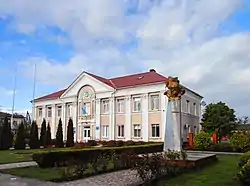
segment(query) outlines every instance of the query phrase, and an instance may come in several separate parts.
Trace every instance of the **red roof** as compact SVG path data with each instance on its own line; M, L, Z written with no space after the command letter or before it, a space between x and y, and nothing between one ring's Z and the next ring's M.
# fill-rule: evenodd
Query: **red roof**
M131 87L145 85L150 84L163 83L165 82L167 78L157 73L153 70L150 70L150 72L141 73L137 74L130 75L114 78L109 79L105 78L86 72L85 73L102 82L113 88L118 89ZM55 99L60 97L67 89L65 89L54 93L38 98L36 100Z

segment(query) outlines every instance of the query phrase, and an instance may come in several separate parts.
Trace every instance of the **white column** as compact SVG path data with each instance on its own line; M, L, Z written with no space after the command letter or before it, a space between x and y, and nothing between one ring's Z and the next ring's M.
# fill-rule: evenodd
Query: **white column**
M46 118L46 114L47 110L46 111L46 106L45 104L42 108L42 119L45 119Z
M62 105L62 114L61 118L62 122L63 136L63 140L66 140L66 132L67 128L66 119L66 105L64 102Z
M100 116L101 114L100 99L97 99L96 102L95 110L96 108L95 115L96 122L95 127L96 127L95 130L95 138L96 140L100 140L100 134L101 126L100 124L101 120Z
M73 102L72 105L72 113L73 127L75 132L74 135L74 140L77 141L78 139L78 131L77 116L77 102Z
M142 129L142 135L143 141L148 141L149 137L149 129L148 114L148 94L144 94L142 97L142 126L141 131Z
M161 101L160 106L161 104L161 126L160 128L162 141L164 141L165 134L166 120L167 104L168 99L167 98L164 94L164 91L162 91L160 95Z
M109 107L110 105L109 110L109 138L110 140L114 140L115 139L114 136L115 138L114 134L115 136L114 132L115 128L113 127L115 127L114 120L114 113L115 115L114 110L114 99L113 97L109 99Z
M126 113L125 126L125 136L126 140L131 140L132 136L131 131L131 96L127 96L125 100L125 109Z
M55 132L56 128L56 106L54 103L52 106L52 117L50 125L51 129L51 138L54 139L55 139L55 138L56 134L55 136L56 130Z

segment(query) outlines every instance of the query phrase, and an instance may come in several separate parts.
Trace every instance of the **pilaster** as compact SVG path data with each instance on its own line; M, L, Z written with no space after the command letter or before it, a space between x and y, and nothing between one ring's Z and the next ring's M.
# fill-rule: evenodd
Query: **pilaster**
M125 102L125 109L126 113L125 126L125 136L126 140L131 140L132 137L131 132L131 97L129 94L127 97L126 95Z
M148 141L149 137L149 129L148 114L148 94L143 94L142 97L142 129L141 127L143 141Z
M96 101L96 105L95 110L96 108L95 115L96 120L95 129L95 139L98 140L100 139L100 135L101 125L100 126L101 120L100 116L101 114L101 110L100 99L97 99Z
M54 139L55 139L55 138L56 134L55 136L56 130L55 132L56 128L56 106L54 103L52 106L52 117L50 125L51 129L51 138Z

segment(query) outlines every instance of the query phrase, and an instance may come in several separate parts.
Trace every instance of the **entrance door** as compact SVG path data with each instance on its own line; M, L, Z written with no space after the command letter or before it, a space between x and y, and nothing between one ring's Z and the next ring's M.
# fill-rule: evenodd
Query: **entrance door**
M90 126L84 126L84 136L83 134L84 139L83 140L87 142L89 139L90 141Z

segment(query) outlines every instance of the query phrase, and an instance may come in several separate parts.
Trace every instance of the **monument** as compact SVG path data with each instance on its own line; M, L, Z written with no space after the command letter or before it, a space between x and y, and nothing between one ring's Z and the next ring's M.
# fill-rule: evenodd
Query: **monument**
M169 76L165 84L167 89L164 94L165 95L167 96L168 100L167 105L165 130L164 143L164 151L170 150L173 151L180 151L182 150L182 146L181 125L181 98L185 91L182 86L181 86L177 77L174 78ZM178 102L179 108L179 114L177 113L173 113L173 104L174 102Z

